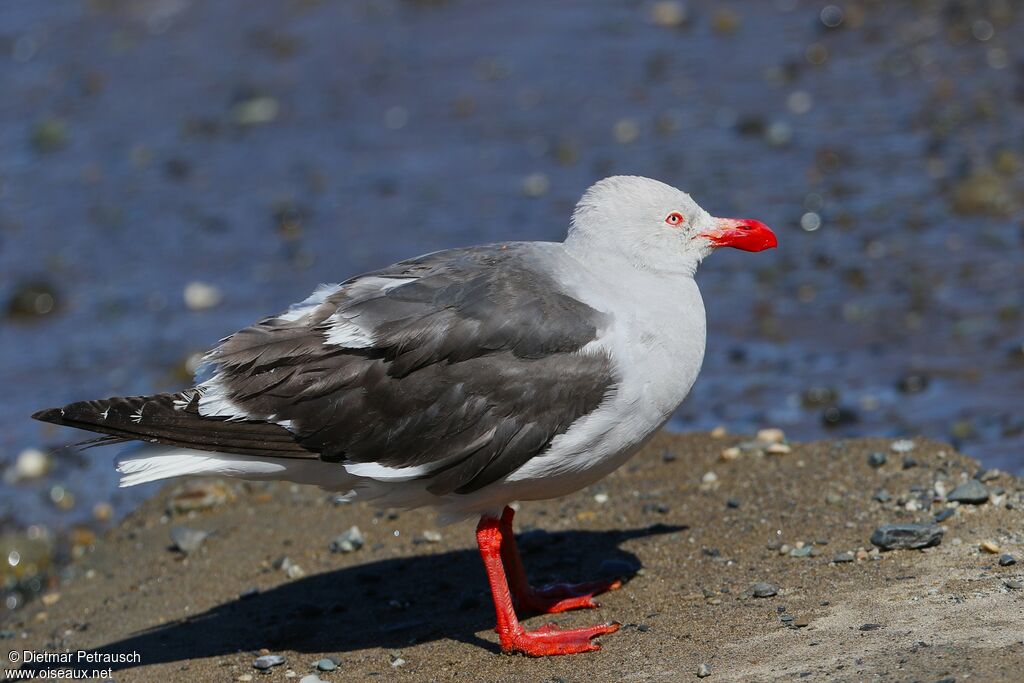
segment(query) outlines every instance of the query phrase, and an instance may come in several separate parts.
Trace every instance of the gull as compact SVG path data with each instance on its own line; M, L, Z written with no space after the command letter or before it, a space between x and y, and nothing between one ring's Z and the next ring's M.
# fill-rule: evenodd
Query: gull
M142 441L148 445L122 454L117 465L123 487L180 476L223 476L310 484L390 508L436 507L444 522L478 516L476 538L494 600L501 650L535 657L599 650L595 637L619 630L616 622L564 631L552 624L527 632L516 613L554 613L598 606L593 597L621 586L620 579L531 587L513 537L513 503L559 497L592 484L622 465L662 427L688 394L702 366L706 337L705 309L693 275L704 258L722 246L754 252L777 246L775 234L759 220L714 218L685 193L657 180L619 175L597 182L579 199L563 242L509 242L435 252L315 290L308 299L225 338L207 354L191 389L182 392L82 401L36 413L34 419L106 434L108 441Z

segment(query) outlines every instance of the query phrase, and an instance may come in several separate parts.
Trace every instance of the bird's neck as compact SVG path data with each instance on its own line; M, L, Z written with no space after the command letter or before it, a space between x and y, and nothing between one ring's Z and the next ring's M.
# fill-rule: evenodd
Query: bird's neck
M586 234L579 231L571 231L563 242L567 252L587 267L604 269L610 273L626 267L637 271L667 276L693 278L701 260L700 254L679 253L673 250L648 249L624 250L616 245L607 243L591 234Z

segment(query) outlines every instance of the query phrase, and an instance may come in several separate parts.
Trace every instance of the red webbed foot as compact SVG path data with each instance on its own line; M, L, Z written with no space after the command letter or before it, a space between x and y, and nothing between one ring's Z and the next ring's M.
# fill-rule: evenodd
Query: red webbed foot
M601 650L601 645L592 640L596 637L616 632L621 628L621 624L614 622L594 626L565 630L559 629L557 625L552 623L544 625L533 631L522 631L505 635L501 639L502 651L508 653L518 653L535 657L574 654Z
M572 610L599 607L599 603L593 599L597 595L620 588L623 584L620 578L593 581L575 584L562 582L550 584L537 588L528 587L525 591L515 595L517 606L524 610L537 614L552 614Z

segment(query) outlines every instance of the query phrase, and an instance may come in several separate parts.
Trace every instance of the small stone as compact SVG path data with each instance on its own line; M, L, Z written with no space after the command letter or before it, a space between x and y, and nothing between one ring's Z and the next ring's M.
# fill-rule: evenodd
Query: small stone
M522 183L522 191L525 196L533 198L541 197L547 194L550 188L550 182L547 176L542 173L534 173L525 177Z
M280 107L278 102L275 98L268 96L255 96L238 102L231 108L231 118L234 123L241 126L250 126L270 123L277 118Z
M197 281L193 281L186 286L183 293L183 298L186 306L191 310L204 310L212 308L218 305L222 299L222 294L218 288L209 284Z
M869 454L867 461L869 465L874 468L882 467L887 461L887 455L883 452L873 452Z
M780 443L774 443L769 445L765 452L770 455L780 455L789 454L792 449L788 444Z
M809 626L810 622L809 618L805 617L798 617L792 622L792 626L796 628L803 628Z
M947 498L949 501L970 504L983 504L989 501L990 492L987 487L976 479L971 479L966 482L957 486L950 493Z
M873 494L873 500L878 502L885 503L891 500L891 495L885 488L879 489Z
M911 524L890 524L879 527L872 534L870 542L882 550L926 548L937 545L941 542L944 530L936 524Z
M318 675L314 674L308 674L299 679L299 683L323 683L322 679Z
M328 658L321 658L316 664L316 668L320 671L325 671L323 672L332 671L337 669L337 664L332 659Z
M906 439L901 439L891 443L890 448L893 452L900 453L906 453L912 451L916 446L912 440Z
M998 554L1000 551L999 545L994 542L989 540L987 540L980 543L980 549L984 552L991 554Z
M833 558L833 562L838 563L849 563L854 562L855 557L854 557L853 553L847 552L843 552L838 554Z
M740 456L741 452L740 448L734 446L725 449L721 452L720 457L721 460L726 462L731 461L736 459Z
M187 555L195 552L199 550L209 535L209 533L205 531L182 526L175 526L169 531L170 538L175 549Z
M726 502L727 507L731 509L736 509L741 506L741 502L737 499L733 498L729 498Z
M290 579L296 579L301 578L305 576L305 572L300 565L292 563L285 571L286 576Z
M1004 581L1004 585L1008 588L1012 590L1019 590L1024 589L1024 581L1017 579L1010 579Z
M723 438L727 436L728 432L725 426L720 425L711 430L710 435L713 438Z
M363 547L365 541L361 532L357 526L352 526L351 528L335 537L330 544L330 551L338 553L349 553L357 551Z
M669 28L675 28L683 26L689 21L689 11L686 4L678 0L663 0L653 4L650 10L650 18L653 24Z
M712 672L710 664L705 663L701 663L697 669L696 674L699 678L704 678L710 676Z
M804 546L793 548L789 553L791 557L807 557L811 555L812 547L811 545L804 545Z
M59 601L61 597L60 593L49 593L42 596L41 600L43 604L48 607L54 605Z
M424 530L422 535L424 540L429 543L438 543L442 541L443 538L442 533L436 530L429 530Z
M756 435L756 440L769 444L775 444L782 443L785 438L784 432L780 429L776 428L766 428L758 431Z
M873 631L882 629L884 627L880 624L874 623L866 623L859 627L859 631Z
M759 582L754 584L753 584L750 590L753 597L758 598L765 598L777 595L778 591L778 587L772 584L764 582Z
M998 563L1001 566L1011 566L1016 564L1016 560L1014 556L1008 553L1005 553L999 556Z
M287 661L285 657L280 655L263 655L254 659L253 667L259 670L267 670L275 666L283 665Z
M957 511L953 508L944 508L935 514L933 518L935 522L942 522L954 516Z
M27 448L20 452L13 467L9 470L5 479L12 482L18 482L41 478L51 470L51 461L49 456L41 450L33 448Z
M905 455L902 459L902 467L904 470L913 468L917 467L918 463L916 459L909 455Z
M594 499L596 503L601 504L605 504L610 500L610 496L606 493L598 493L594 495Z
M702 477L702 484L712 484L718 481L717 473L710 471L705 473Z

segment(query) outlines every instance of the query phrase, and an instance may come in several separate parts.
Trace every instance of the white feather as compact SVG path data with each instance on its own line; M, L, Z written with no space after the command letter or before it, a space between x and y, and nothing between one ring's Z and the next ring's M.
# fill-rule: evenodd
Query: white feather
M277 317L281 320L294 322L306 316L317 307L324 303L327 298L341 290L341 285L335 284L320 284L309 297L301 302L292 305L287 312L281 314Z

